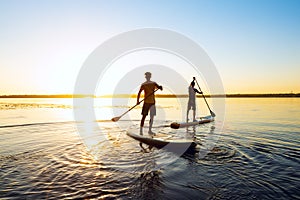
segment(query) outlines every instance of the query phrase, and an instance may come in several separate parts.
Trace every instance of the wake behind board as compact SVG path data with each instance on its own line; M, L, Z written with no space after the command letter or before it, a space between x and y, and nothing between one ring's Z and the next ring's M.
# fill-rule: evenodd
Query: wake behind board
M174 129L182 128L184 127L193 126L206 123L210 123L210 122L214 121L214 117L210 116L205 116L207 117L201 117L200 120L198 120L194 122L180 122L182 123L175 122L171 123L170 127Z
M159 137L153 138L141 135L136 134L131 132L127 132L127 135L132 138L140 142L159 149L163 148L169 151L171 151L177 153L182 153L191 148L195 147L197 144L191 139L175 139L175 140L160 138Z

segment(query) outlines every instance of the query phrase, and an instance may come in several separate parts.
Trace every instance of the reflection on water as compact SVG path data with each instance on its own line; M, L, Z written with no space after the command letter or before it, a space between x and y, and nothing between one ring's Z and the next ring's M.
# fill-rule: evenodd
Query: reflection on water
M93 122L91 126L87 126L83 123L75 124L69 117L63 118L59 115L69 108L48 108L47 112L42 108L29 108L27 113L22 107L11 110L2 110L1 118L5 123L0 125L0 199L72 199L76 198L85 199L192 199L300 199L299 184L300 178L299 168L300 158L300 126L297 116L300 116L300 99L228 99L226 118L223 130L219 129L223 123L217 117L214 123L176 130L172 130L164 125L173 121L159 120L155 122L156 130L161 134L177 135L175 137L194 137L198 144L194 152L185 154L179 157L170 152L154 149L145 153L141 149L138 142L126 136L126 131L119 127L138 125L139 121L119 121L123 124L119 126L108 121ZM17 114L12 111L18 111L23 117L19 121L13 117ZM39 118L34 116L44 116Z

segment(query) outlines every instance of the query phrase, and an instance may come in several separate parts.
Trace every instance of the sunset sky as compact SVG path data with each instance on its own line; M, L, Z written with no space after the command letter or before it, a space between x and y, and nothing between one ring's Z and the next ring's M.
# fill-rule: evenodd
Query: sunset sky
M300 93L300 1L294 0L221 0L203 1L199 0L191 1L162 0L140 1L134 0L78 1L68 0L30 1L1 0L0 8L0 94L48 94L73 93L76 77L83 63L92 51L103 42L116 35L130 30L148 27L153 27L172 30L187 36L199 44L213 61L221 77L226 93Z

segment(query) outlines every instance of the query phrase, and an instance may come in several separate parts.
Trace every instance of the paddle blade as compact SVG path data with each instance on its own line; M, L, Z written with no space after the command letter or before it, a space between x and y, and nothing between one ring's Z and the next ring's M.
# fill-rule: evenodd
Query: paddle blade
M115 117L111 119L113 122L117 122L121 117Z
M217 115L212 111L210 109L210 113L212 117L215 117Z

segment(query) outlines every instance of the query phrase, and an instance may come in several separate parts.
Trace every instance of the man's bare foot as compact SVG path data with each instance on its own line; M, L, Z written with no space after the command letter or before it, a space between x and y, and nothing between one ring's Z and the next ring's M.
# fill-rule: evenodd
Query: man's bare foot
M149 129L148 134L153 138L154 135L155 137L156 133L155 133L150 130Z

